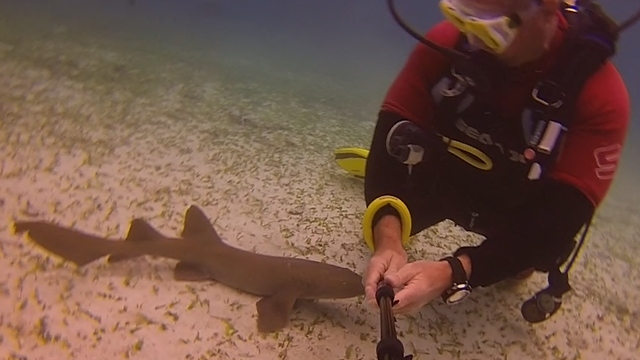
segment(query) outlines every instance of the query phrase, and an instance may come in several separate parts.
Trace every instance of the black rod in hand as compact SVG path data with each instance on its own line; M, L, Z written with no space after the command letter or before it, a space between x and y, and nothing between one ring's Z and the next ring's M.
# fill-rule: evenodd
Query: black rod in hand
M404 349L403 345L397 337L395 325L395 319L392 309L395 295L392 287L384 282L380 282L376 294L376 298L380 311L380 327L381 337L376 349L378 360L410 360L414 357L411 355L404 356Z

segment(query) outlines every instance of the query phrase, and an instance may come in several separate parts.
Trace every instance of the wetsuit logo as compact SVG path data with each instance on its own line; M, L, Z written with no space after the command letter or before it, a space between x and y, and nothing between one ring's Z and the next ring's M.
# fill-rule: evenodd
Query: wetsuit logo
M613 179L617 166L618 161L620 156L621 148L622 148L620 144L616 144L598 148L594 150L594 155L597 167L595 171L597 177L602 180L609 180Z
M502 154L508 157L510 161L526 164L526 160L522 154L511 149L505 149L501 143L494 140L491 134L481 132L477 129L469 125L462 119L457 118L455 125L458 130L469 138L478 142L486 146L493 146ZM468 144L460 142L456 142L451 145L456 151L449 151L474 167L484 170L490 170L494 167L490 156L481 150Z

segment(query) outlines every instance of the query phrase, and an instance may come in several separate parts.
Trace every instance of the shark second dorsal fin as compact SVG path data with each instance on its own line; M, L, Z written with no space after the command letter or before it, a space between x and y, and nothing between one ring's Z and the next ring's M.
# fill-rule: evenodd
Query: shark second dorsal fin
M144 220L139 218L134 218L131 222L125 241L135 242L146 241L154 241L166 238L152 227L149 223ZM107 260L109 263L113 263L125 260L140 255L118 254L110 254Z
M127 235L124 241L150 241L162 239L165 237L151 226L148 222L144 220L139 218L134 218L131 222L129 230Z
M212 225L210 221L201 209L194 205L192 205L186 210L184 226L182 233L182 238L195 239L203 239L211 242L223 244L222 239Z

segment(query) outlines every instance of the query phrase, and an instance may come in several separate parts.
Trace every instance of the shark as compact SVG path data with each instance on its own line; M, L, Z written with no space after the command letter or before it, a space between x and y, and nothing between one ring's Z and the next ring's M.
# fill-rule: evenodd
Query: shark
M80 268L106 256L109 264L147 255L178 260L173 270L174 279L178 281L214 281L243 292L261 297L256 303L258 331L264 333L276 332L287 327L297 300L346 299L365 295L361 276L350 269L326 263L306 259L265 255L230 246L224 242L202 210L193 204L186 211L181 237L166 237L141 218L132 219L125 239L107 238L97 236L51 222L39 221L14 221L14 234L25 234L36 244L47 251L73 263Z

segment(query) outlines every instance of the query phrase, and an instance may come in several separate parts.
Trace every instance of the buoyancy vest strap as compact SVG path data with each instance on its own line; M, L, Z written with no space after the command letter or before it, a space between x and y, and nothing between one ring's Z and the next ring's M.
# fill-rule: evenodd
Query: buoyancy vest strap
M566 35L565 43L560 51L558 62L546 76L543 80L538 83L532 92L533 103L530 109L525 110L525 114L531 114L536 129L529 143L539 154L543 155L531 168L537 168L553 160L546 155L552 154L555 146L564 131L568 130L581 92L588 79L611 57L615 54L618 35L615 23L603 13L598 4L588 0L581 3L584 9L579 9L564 2L562 10L569 25L569 29ZM536 178L541 175L541 171L536 170L529 178Z
M561 8L569 26L566 36L565 45L561 50L558 63L543 80L534 88L532 95L540 110L547 113L565 126L568 126L568 120L583 87L586 82L607 60L615 54L618 35L616 24L605 14L597 3L588 0L580 2L580 6L584 9L578 9L564 1Z

